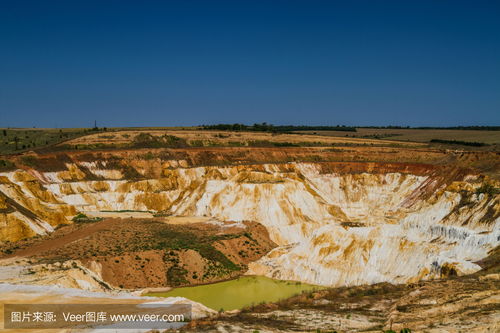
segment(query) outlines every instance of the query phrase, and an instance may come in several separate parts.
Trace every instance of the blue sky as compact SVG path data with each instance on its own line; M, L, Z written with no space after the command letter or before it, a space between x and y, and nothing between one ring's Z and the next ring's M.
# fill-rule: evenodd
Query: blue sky
M223 123L256 123L323 125L400 125L421 126L500 125L500 1L494 1L195 1L8 1L0 0L0 126L74 127L91 126L96 119L101 126L169 126Z

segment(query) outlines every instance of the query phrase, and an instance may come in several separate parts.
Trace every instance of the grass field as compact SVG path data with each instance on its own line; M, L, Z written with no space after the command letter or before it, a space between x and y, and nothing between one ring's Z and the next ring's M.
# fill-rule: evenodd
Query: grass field
M62 129L14 128L0 128L0 154L20 153L26 151L42 149L66 150L85 149L148 148L169 147L173 148L192 147L239 147L244 146L267 147L282 147L293 146L297 147L316 146L381 146L404 147L430 146L444 148L477 149L458 144L436 143L431 143L431 140L451 140L483 143L489 145L479 149L497 150L500 145L500 131L435 129L387 129L357 128L357 132L333 131L304 131L292 133L246 132L207 130L203 130L198 127L145 127L143 128L111 128L107 129L73 128ZM149 136L140 140L139 133L142 137Z
M44 147L56 145L63 142L83 136L93 134L100 133L103 135L108 132L131 130L133 128L101 128L97 129L87 128L65 128L61 129L49 128L0 128L0 154L4 154L17 153L25 151L34 150ZM134 128L134 130L144 130L167 129L160 127L155 128ZM181 127L172 127L168 130L181 130Z
M383 129L361 128L357 128L357 131L348 133L339 131L312 131L318 135L341 137L346 137L346 135L350 137L365 138L379 139L399 141L407 141L427 143L433 139L465 141L472 142L479 142L494 145L492 144L500 145L500 131L466 130L431 129ZM312 134L311 131L303 131L304 134Z
M2 128L0 131L0 154L4 154L13 153L36 149L42 147L49 146L55 144L84 135L88 133L86 129L69 128L67 129L46 129L28 128L18 129Z
M185 130L177 130L167 129L163 130L151 129L146 132L142 130L123 130L115 132L100 133L84 136L65 142L65 144L81 149L98 148L135 148L151 148L170 147L174 148L191 147L281 147L348 146L401 146L410 147L421 146L422 144L410 142L397 142L380 139L324 136L310 134L300 134L257 132L204 130L197 129Z

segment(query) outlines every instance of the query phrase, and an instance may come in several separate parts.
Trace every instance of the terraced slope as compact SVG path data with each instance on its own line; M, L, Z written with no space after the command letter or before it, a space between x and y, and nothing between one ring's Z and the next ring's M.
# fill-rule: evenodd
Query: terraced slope
M252 221L262 224L278 247L257 261L249 263L249 273L330 286L354 285L384 282L402 283L450 275L461 275L475 272L480 268L475 262L487 256L488 252L499 244L500 234L499 222L500 208L497 181L460 165L470 157L452 153L418 151L360 150L355 153L321 150L251 150L251 155L244 155L245 150L232 150L227 153L222 149L216 152L207 150L189 151L158 150L153 154L140 151L125 151L115 153L32 156L31 166L1 173L2 239L11 241L51 232L55 226L66 223L78 212L118 211L122 210L151 211L162 215L212 217L220 221ZM476 155L474 165L494 167L487 172L496 173L497 158L484 161L494 155ZM348 156L363 162L333 162ZM314 162L314 156L330 162ZM366 162L372 158L382 162ZM283 159L299 161L284 163Z

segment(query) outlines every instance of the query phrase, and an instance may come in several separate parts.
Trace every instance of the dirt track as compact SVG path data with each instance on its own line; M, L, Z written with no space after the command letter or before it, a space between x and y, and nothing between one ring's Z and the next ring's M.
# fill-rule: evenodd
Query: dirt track
M32 245L24 249L22 249L10 255L5 256L1 259L15 257L26 257L39 255L45 252L58 249L78 240L83 239L97 232L105 230L111 230L120 224L121 219L104 219L104 220L83 226L74 225L63 227L59 233L54 233L47 238Z

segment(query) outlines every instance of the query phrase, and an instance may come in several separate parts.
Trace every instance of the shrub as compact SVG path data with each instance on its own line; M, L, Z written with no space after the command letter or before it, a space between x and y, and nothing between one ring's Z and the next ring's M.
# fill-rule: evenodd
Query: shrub
M86 215L83 213L79 212L76 216L72 218L72 221L76 223L82 223L97 222L103 220L103 218L99 217L97 217L91 218Z
M187 284L188 282L185 277L188 271L176 265L175 265L171 267L170 267L167 272L167 278L169 283L173 286L178 286L183 284Z
M29 155L25 156L22 156L21 159L22 163L27 166L32 167L36 167L38 164L38 160L35 156Z
M487 183L484 184L476 190L476 194L479 194L484 193L489 195L492 196L497 194L500 193L499 189L492 185Z
M151 152L149 152L144 155L143 156L144 159L147 160L151 160L155 158L155 155Z
M273 142L273 145L277 147L298 147L301 145L293 143L289 142Z
M190 140L189 145L193 147L203 147L204 145L202 140Z
M451 140L435 139L431 139L430 142L433 143L450 144L457 145L461 145L477 147L488 146L488 144L480 142L472 142L456 140Z
M8 160L0 160L0 171L10 171L15 169L16 168L14 163Z
M140 133L134 138L132 142L132 146L136 148L179 148L187 146L186 140L172 135L154 136L148 133Z

